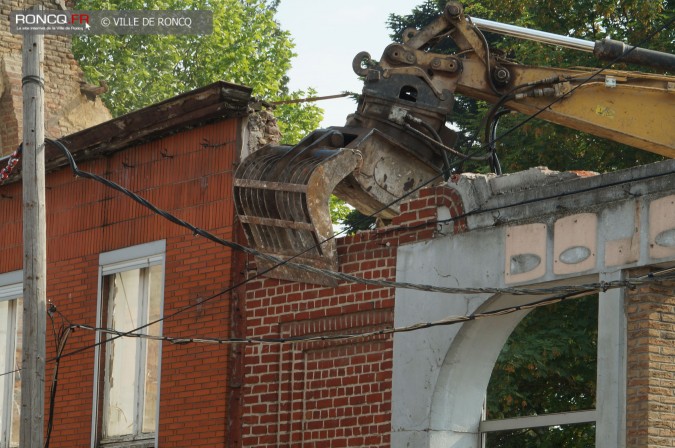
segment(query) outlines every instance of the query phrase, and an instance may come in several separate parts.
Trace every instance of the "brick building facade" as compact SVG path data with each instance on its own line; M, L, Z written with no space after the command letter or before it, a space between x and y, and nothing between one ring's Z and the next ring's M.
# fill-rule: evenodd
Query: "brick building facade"
M672 342L675 338L675 281L661 284L641 286L634 291L629 292L627 300L627 312L630 317L628 324L628 373L627 384L628 388L626 409L627 413L627 446L660 448L672 445L675 438L675 399L673 395L675 388L675 347ZM647 270L639 270L637 274L648 274Z
M318 341L244 347L245 387L243 394L242 446L301 446L316 447L327 446L390 447L393 340L391 335L376 335L332 342ZM247 285L246 316L247 333L250 337L291 338L377 332L394 326L394 288L345 283L335 288L273 279L256 279ZM402 214L393 221L392 226L414 227L422 224L421 229L364 232L337 240L341 272L369 279L388 280L396 278L396 253L400 244L431 239L436 232L435 226L423 226L428 221L436 221L438 206L450 207L457 215L461 214L461 206L454 191L445 187L423 189L420 198L401 205ZM460 219L453 226L458 233L465 227L465 221Z
M63 323L131 329L163 316L168 319L143 331L180 337L230 338L230 285L241 276L232 250L196 236L188 230L175 225L118 192L91 180L75 177L55 147L49 145L46 165L52 167L46 178L48 300L57 310L53 317L57 329ZM164 344L144 339L126 339L97 346L106 337L101 333L79 329L70 335L60 365L59 389L55 401L51 447L117 446L227 447L230 347L216 344ZM80 169L101 175L145 197L159 207L227 241L236 238L233 225L232 170L250 133L246 126L249 109L249 88L217 83L61 139L77 158ZM0 328L3 358L11 346L20 353L20 309L22 254L22 186L15 177L0 188L4 216L0 224ZM21 375L0 377L1 395L2 446L14 446L18 427L16 416L9 415L19 404L16 386ZM55 343L51 327L47 334L48 372L52 372ZM3 363L3 374L13 366L12 361ZM191 308L175 316L170 315L185 307Z

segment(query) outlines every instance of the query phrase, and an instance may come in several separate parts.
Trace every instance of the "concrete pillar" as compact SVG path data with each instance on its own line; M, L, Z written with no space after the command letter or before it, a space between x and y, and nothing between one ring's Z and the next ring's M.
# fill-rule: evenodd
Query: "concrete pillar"
M624 288L618 288L599 293L598 320L598 345L596 407L597 412L596 431L596 448L622 448L626 446L625 432L626 420L626 318L624 307ZM616 272L600 274L600 281L608 281L621 280L622 274L621 270Z

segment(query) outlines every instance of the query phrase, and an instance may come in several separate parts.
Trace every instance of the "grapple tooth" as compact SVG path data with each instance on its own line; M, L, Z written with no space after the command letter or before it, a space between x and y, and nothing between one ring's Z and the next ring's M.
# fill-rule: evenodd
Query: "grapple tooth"
M294 263L308 264L321 269L338 270L337 255L328 203L331 194L337 185L357 167L361 159L360 153L352 149L323 149L319 146L322 136L317 136L310 146L298 145L294 147L280 146L262 148L245 159L235 173L234 189L236 209L250 245L262 252L283 259L293 258ZM326 285L335 285L334 279L309 273L281 265L265 275ZM273 267L270 262L257 257L258 270L266 270Z

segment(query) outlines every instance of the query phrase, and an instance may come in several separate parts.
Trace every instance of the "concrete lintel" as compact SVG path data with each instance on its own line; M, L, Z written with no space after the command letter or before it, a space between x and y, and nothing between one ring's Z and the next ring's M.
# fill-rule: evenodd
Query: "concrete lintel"
M661 196L673 191L675 183L675 158L664 161L600 175L581 177L572 172L556 172L541 168L534 168L523 172L502 176L472 174L459 176L451 180L448 185L456 189L462 197L466 211L472 213L468 218L469 229L476 229L514 221L523 221L548 215L552 213L563 214L579 210L605 206L609 202L619 201L646 195Z

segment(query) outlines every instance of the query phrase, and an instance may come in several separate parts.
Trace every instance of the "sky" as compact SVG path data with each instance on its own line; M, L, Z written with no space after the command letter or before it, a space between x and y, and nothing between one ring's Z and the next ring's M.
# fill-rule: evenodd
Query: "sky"
M362 84L352 70L352 62L355 55L363 50L369 52L374 59L379 59L384 49L391 41L386 23L390 13L409 14L415 6L421 4L424 0L342 0L338 1L318 0L281 0L276 17L283 29L289 31L296 46L294 50L297 55L292 61L293 66L289 73L291 90L315 88L318 96L336 95L346 91L361 93ZM355 111L356 103L349 98L321 101L316 104L325 110L322 127L344 125L347 115Z

